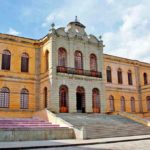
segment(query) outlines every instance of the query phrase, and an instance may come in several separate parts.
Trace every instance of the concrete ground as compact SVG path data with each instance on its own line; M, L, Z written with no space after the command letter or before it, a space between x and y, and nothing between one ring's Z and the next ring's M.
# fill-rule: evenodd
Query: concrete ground
M42 150L46 149L55 150L150 150L150 135L143 135L141 136L136 136L124 137L106 138L101 139L83 140L57 140L39 141L26 141L8 142L0 142L0 149L4 149L3 150L7 149L12 150L17 149L15 150L22 149L32 149Z
M100 144L90 145L80 146L68 147L52 148L32 149L33 150L49 150L47 149L52 150L150 150L150 140L141 140L139 141L122 142L118 143Z

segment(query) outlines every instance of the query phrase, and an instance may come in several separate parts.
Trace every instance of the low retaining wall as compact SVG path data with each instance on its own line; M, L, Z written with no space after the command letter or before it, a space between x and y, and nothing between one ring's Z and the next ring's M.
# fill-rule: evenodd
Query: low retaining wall
M5 129L0 129L0 141L28 141L43 140L47 140L64 139L74 139L74 133L73 129L63 128L52 128L48 129L11 129L3 130Z
M132 114L125 112L121 112L118 114L124 117L128 118L134 121L142 124L146 126L150 126L150 121L147 120L141 117L134 114Z
M150 112L147 112L143 113L136 113L135 115L139 116L143 118L145 118L150 117Z
M33 114L33 111L26 111L24 110L20 111L22 110L18 111L14 111L8 110L10 111L2 110L0 112L0 118L32 118Z
M144 113L143 116L146 117L150 117L150 112L146 112L148 113Z
M58 117L53 113L46 109L39 111L34 113L33 117L39 117L39 118L44 120L47 121L51 122L55 124L58 124L62 127L66 127L70 128L74 130L74 134L76 139L86 139L86 135L84 131L84 128L83 127L80 129L75 128L73 125L59 117Z

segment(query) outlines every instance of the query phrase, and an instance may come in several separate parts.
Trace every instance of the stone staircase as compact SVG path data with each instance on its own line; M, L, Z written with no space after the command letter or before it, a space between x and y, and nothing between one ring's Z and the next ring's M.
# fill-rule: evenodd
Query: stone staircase
M87 139L103 138L116 137L130 136L145 135L150 135L150 128L138 123L131 120L118 115L114 115L98 114L88 114L70 113L72 114L66 113L68 114L62 113L64 114L58 114L56 115L75 126L73 127L79 128L84 127L86 140Z
M66 139L70 139L74 138L74 134L73 129L68 128L66 127L62 127L57 124L53 124L47 121L41 120L37 118L12 118L2 119L1 117L0 122L0 141L19 141L26 140L24 141L33 140L43 140Z
M60 127L59 125L50 123L51 122L48 122L35 118L19 119L11 119L7 118L9 119L0 119L0 129L22 129L20 128L25 129L25 128L29 129L33 129L37 128L35 129L39 128L37 129L42 128L56 128Z

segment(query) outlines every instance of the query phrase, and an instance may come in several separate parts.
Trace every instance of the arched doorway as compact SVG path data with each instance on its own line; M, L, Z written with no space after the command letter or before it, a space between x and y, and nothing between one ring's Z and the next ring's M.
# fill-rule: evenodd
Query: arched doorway
M90 57L90 70L93 71L97 71L97 58L95 54L91 54Z
M58 51L58 66L66 67L67 65L67 53L65 49L63 48L59 48Z
M60 108L60 112L63 113L67 113L68 111L68 87L66 85L62 85L60 88L59 92L59 96Z
M92 98L93 112L95 113L99 113L100 111L100 99L99 90L96 88L95 87L92 91Z
M85 91L83 87L77 87L76 94L76 104L77 112L82 113L80 112L85 113Z
M83 69L83 57L82 52L81 52L77 50L76 52L75 50L75 68L78 69Z

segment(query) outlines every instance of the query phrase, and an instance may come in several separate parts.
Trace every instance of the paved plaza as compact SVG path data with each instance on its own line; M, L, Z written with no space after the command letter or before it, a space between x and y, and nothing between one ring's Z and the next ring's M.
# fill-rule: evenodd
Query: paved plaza
M35 149L40 150L44 150L48 149L53 150L149 150L150 148L150 135L142 135L138 136L132 136L124 137L106 138L97 139L85 140L56 140L38 141L25 141L7 142L0 142L0 149L6 150L13 150L30 149L34 150Z
M103 144L89 145L81 146L65 147L56 148L52 148L34 149L37 150L49 150L47 149L54 150L150 150L150 140L141 140L139 141L135 141L123 142L115 143Z

